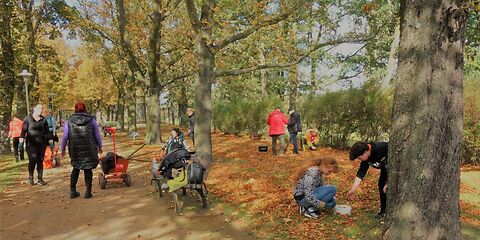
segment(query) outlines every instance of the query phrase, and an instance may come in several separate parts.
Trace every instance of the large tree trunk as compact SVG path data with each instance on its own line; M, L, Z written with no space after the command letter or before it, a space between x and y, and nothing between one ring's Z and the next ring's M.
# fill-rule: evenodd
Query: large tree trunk
M463 8L469 1L437 0L402 0L401 5L401 29L399 63L395 85L393 121L389 151L389 167L387 221L384 228L383 239L460 239L459 198L460 169L463 119L463 65L464 35L468 9Z
M214 80L214 62L215 56L208 47L206 42L201 36L197 36L197 46L199 57L199 70L198 77L195 82L195 135L194 133L196 154L199 158L207 160L210 166L212 162L211 127L212 111L211 91L211 87Z
M153 5L152 22L153 20L152 29L149 38L149 46L150 50L149 55L149 70L148 68L150 83L150 87L148 93L148 108L147 127L146 144L159 144L162 142L161 135L161 127L159 103L159 97L160 89L158 75L157 70L157 66L159 61L158 46L161 36L161 17L162 19L161 10L161 0L154 0Z
M129 96L128 99L128 130L129 132L137 130L136 121L136 94L135 71L141 73L138 65L131 49L130 39L127 35L126 29L127 25L127 20L125 7L124 0L115 0L117 11L118 25L120 36L120 40L124 56L127 57L127 64L129 71L127 79L129 88L127 89L131 92L125 93Z
M0 153L10 153L10 146L8 142L3 141L8 135L8 125L11 114L13 98L13 92L15 85L15 66L14 43L11 34L11 26L10 21L12 17L13 6L13 2L9 0L1 0L0 5L0 14L1 18L0 27L0 41L2 60L0 63L0 136Z

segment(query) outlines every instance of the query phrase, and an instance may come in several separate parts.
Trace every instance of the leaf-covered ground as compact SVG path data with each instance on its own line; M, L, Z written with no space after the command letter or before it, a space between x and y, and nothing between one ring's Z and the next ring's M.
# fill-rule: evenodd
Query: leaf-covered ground
M297 155L292 155L292 145L284 157L274 156L271 152L263 153L258 151L258 145L270 145L268 140L258 140L215 132L212 136L213 145L214 163L208 180L208 184L212 192L221 199L230 203L235 210L243 212L245 217L251 219L260 238L325 239L375 239L380 235L383 221L373 218L379 207L378 197L377 182L379 171L370 168L368 175L362 184L355 201L346 201L346 194L351 186L359 163L349 161L347 152L328 148L322 148L316 151L304 151ZM340 172L326 177L326 183L336 185L338 190L337 197L338 204L347 204L353 207L352 215L346 216L325 213L318 219L309 219L299 214L295 202L292 197L292 189L294 184L290 178L297 166L303 161L309 158L314 158L323 155L332 155L340 162ZM478 239L480 235L479 207L462 200L462 219L464 238L469 239ZM473 189L466 184L462 184L462 192L468 192L479 195L480 189Z
M140 151L129 169L133 173L134 183L130 189L116 188L101 190L94 186L94 200L68 201L68 187L69 167L67 161L64 168L49 170L47 174L50 183L45 189L35 186L36 192L32 192L18 176L18 170L22 169L20 175L25 178L25 164L0 165L1 172L9 174L0 175L0 184L4 187L2 195L2 214L10 220L3 220L2 225L17 227L16 221L27 221L17 236L13 230L5 231L1 226L0 235L6 234L16 237L36 233L30 237L50 235L49 239L61 239L62 234L82 233L88 225L89 234L93 236L99 233L106 234L102 228L93 228L98 224L114 220L114 218L90 218L103 209L103 202L114 201L114 196L123 195L122 204L142 203L140 216L137 209L111 209L102 214L115 216L120 213L126 216L136 216L135 219L122 218L123 223L131 227L124 231L125 236L142 236L142 239L155 239L160 236L176 239L220 239L224 237L235 239L245 239L255 236L260 239L376 239L381 233L383 221L373 218L378 209L378 193L377 187L378 171L371 168L354 202L346 202L346 194L354 178L358 163L349 161L346 152L328 148L322 148L316 151L307 151L293 156L291 145L287 154L282 157L273 156L271 152L263 153L258 151L258 145L269 145L269 141L218 133L212 133L214 162L207 181L207 187L210 192L209 199L211 208L206 211L196 208L196 204L189 204L185 210L188 217L175 217L168 200L158 200L149 183L149 163L155 154L159 154L159 146L147 146ZM308 219L299 214L292 196L293 183L290 178L295 168L304 160L324 155L334 156L340 163L340 173L326 177L325 183L336 185L338 190L337 200L339 204L350 204L353 209L352 215L346 217L325 212L319 219ZM465 239L480 239L480 190L478 186L479 168L463 168L461 189L462 231ZM27 208L43 213L42 218L69 219L72 214L82 215L82 220L61 225L72 229L55 228L55 232L36 225L31 213L17 212L16 208ZM123 132L118 134L119 150L121 154L127 155L142 144L146 129L140 129L141 137L135 141L131 141ZM172 228L190 229L187 237L172 233L157 232L154 227L163 224ZM70 204L64 210L50 209L45 213L45 207L51 202L58 205L60 200ZM194 230L179 222L190 224L196 219L203 219ZM164 124L162 131L164 139L173 126ZM84 212L73 202L79 202L82 207L88 205L92 211ZM109 233L111 238L104 234L105 239L118 239ZM30 197L28 202L15 202ZM39 202L30 200L37 199L47 199ZM79 186L83 184L83 180L79 180ZM164 220L158 216L168 216ZM158 224L149 224L153 221Z

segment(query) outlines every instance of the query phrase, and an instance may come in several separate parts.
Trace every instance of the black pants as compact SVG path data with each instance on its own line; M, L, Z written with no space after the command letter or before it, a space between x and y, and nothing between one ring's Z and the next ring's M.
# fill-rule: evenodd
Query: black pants
M37 170L39 173L43 171L43 163L46 146L46 144L42 143L31 143L27 142L26 148L29 160L28 169L30 175L33 175L36 166Z
M381 168L380 172L380 176L378 181L378 185L380 198L380 204L381 208L380 211L384 212L386 208L387 199L387 195L386 194L383 190L384 187L387 183L388 176L388 172L387 169L383 168Z
M71 173L70 182L70 186L71 190L76 190L76 186L78 181L80 170L80 169L73 168ZM87 189L91 189L92 184L93 174L92 169L84 169L84 176L86 187Z
M18 158L19 154L20 156L20 160L24 160L24 148L19 148L19 137L15 137L17 138L13 138L14 155L17 160Z

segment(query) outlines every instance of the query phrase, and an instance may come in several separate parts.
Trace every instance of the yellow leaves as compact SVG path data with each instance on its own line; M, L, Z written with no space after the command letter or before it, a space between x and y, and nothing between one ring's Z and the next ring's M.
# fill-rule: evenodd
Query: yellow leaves
M377 10L379 7L377 3L376 3L370 2L372 3L367 3L363 5L362 4L361 11L365 13Z

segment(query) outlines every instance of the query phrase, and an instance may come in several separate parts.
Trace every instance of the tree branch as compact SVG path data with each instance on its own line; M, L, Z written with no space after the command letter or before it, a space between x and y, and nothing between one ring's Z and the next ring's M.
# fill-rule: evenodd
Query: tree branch
M230 76L235 76L251 72L258 70L272 68L284 68L292 66L301 63L305 59L312 53L317 50L323 47L333 45L337 45L343 43L356 43L366 41L369 39L337 39L339 40L334 40L317 44L312 47L306 52L296 60L292 62L283 64L264 64L246 68L235 69L231 70L222 70L215 73L215 77Z
M184 0L186 7L189 19L193 29L197 35L200 32L201 28L200 22L198 17L197 10L195 4L193 0Z
M245 38L254 33L260 29L278 23L283 20L289 17L292 13L305 4L306 0L297 0L294 6L285 12L268 19L266 19L248 28L241 32L232 35L218 42L214 47L216 50L220 50L228 45Z

